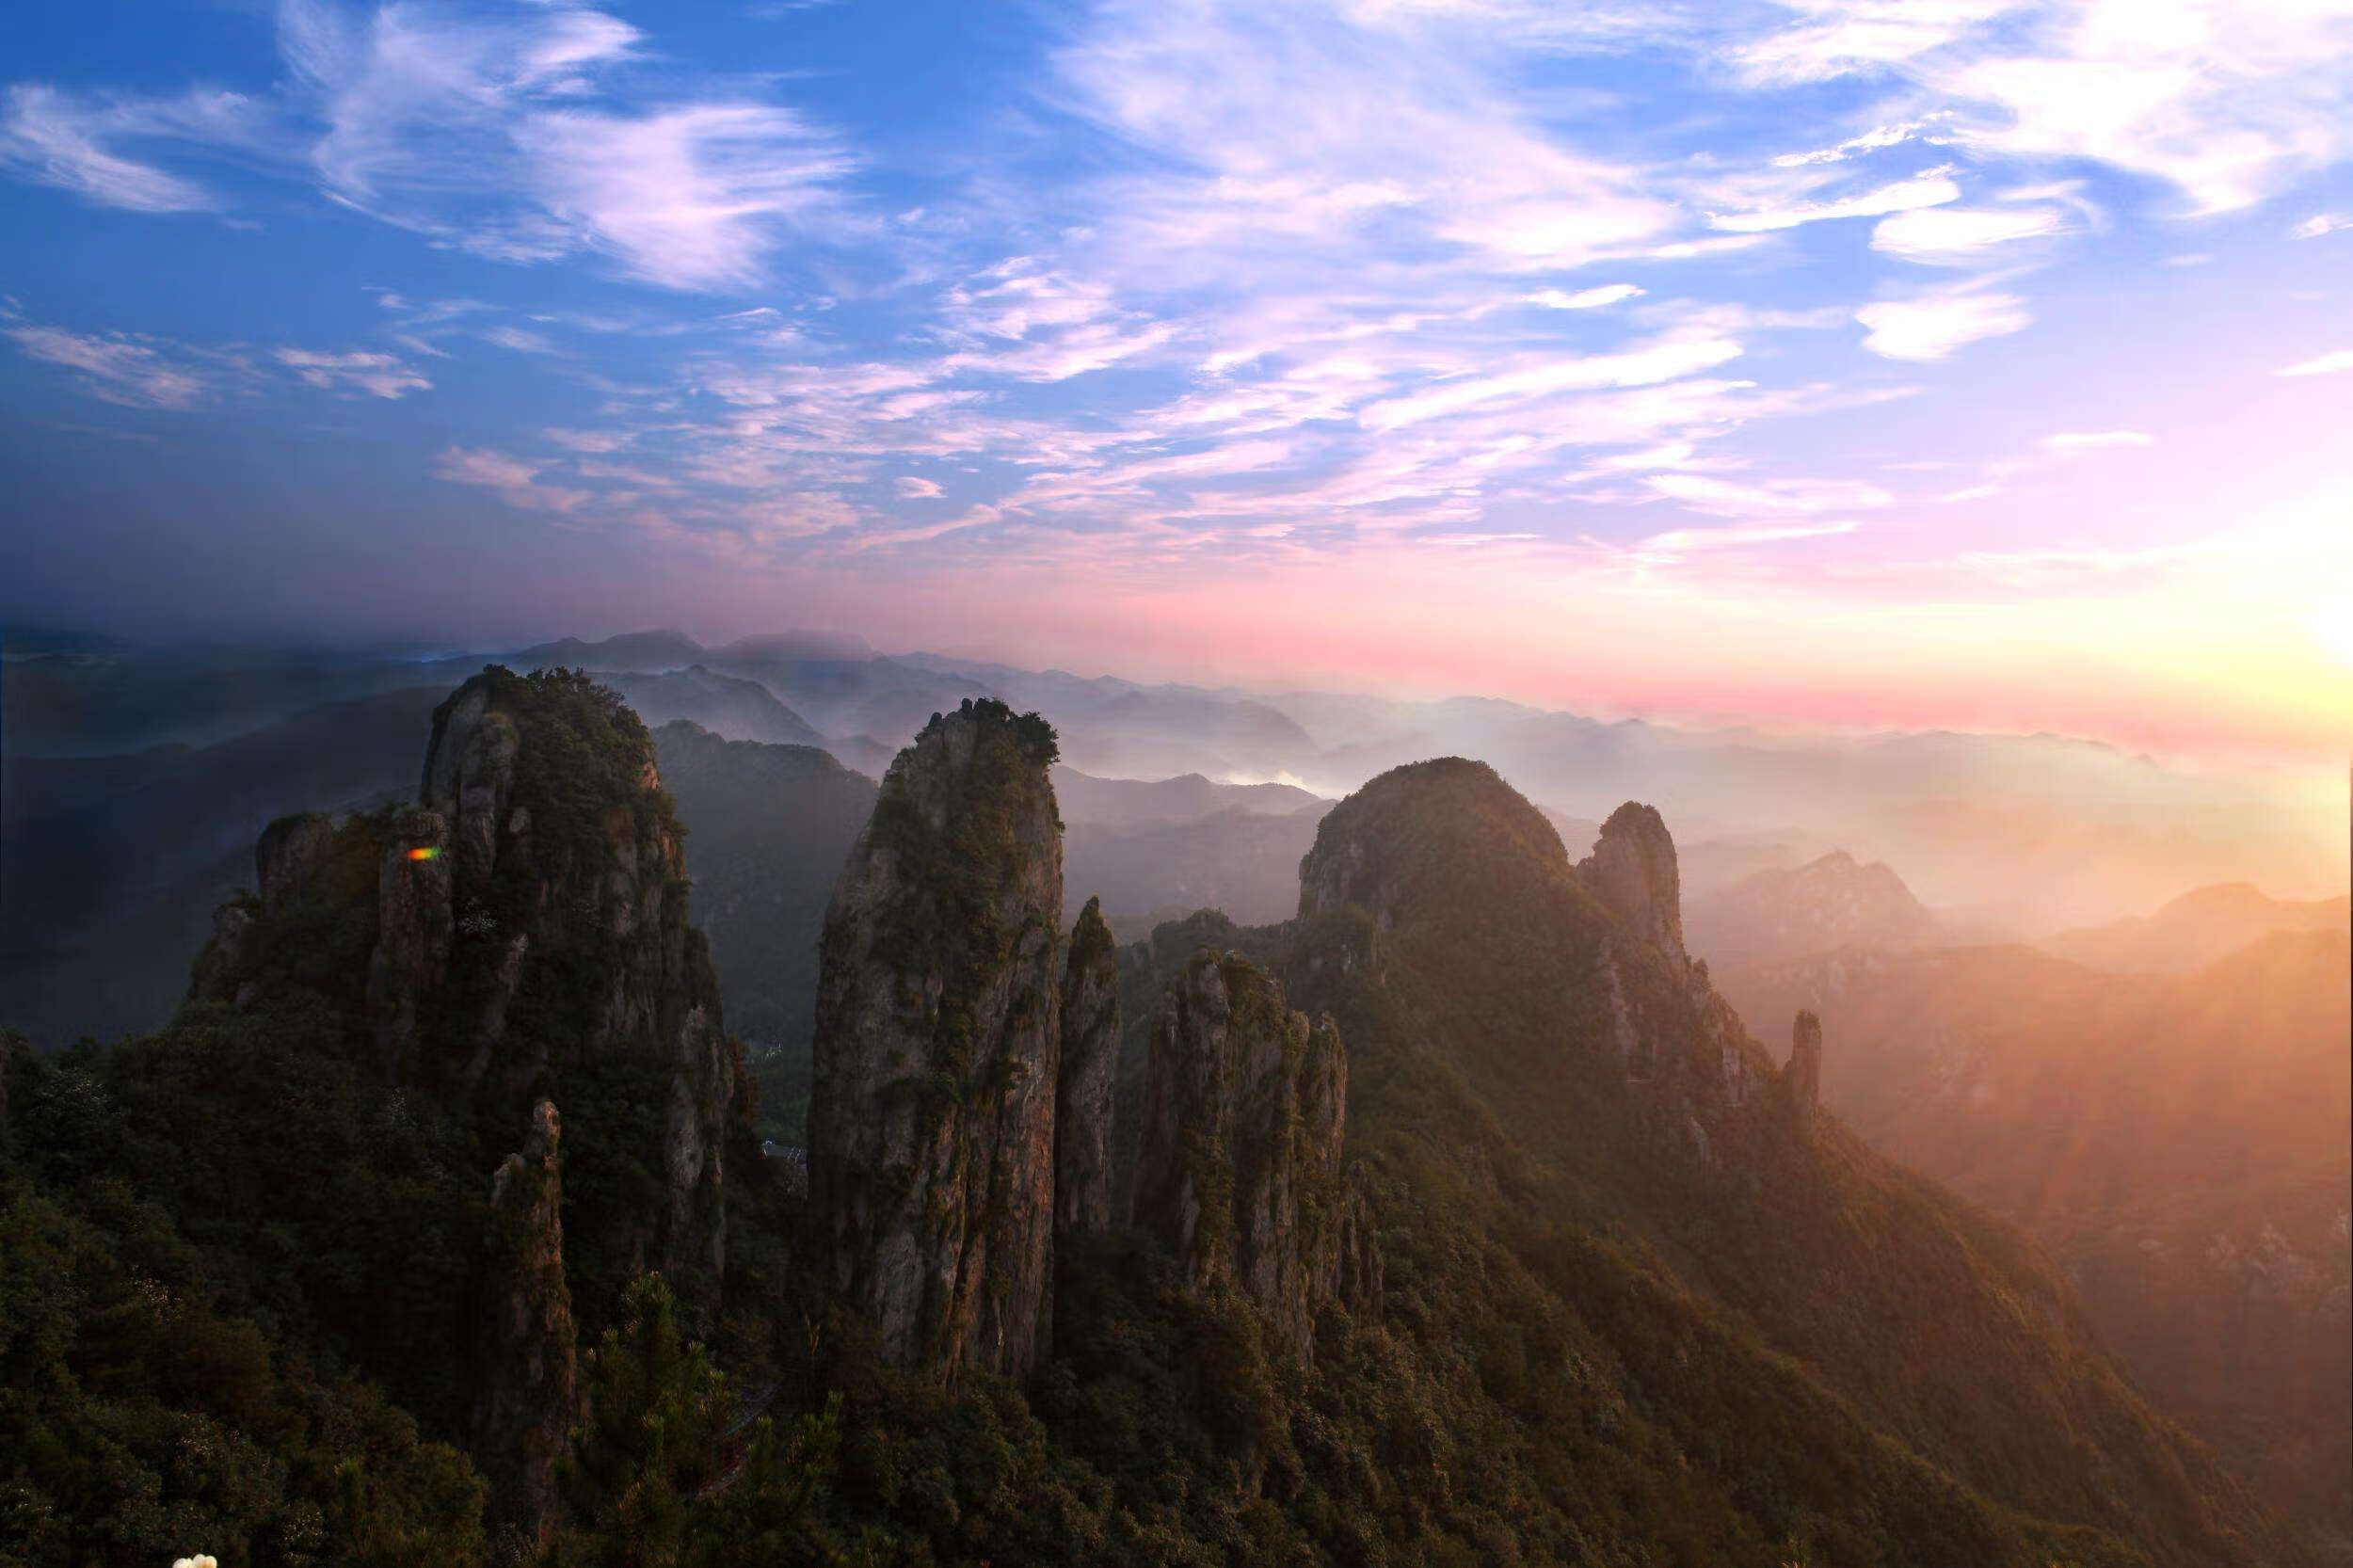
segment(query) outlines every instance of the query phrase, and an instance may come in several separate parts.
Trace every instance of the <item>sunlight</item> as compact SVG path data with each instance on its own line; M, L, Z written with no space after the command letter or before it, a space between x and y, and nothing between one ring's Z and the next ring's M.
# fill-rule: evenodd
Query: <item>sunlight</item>
M2313 635L2330 655L2346 665L2353 666L2353 598L2341 597L2324 603L2313 612L2309 622Z

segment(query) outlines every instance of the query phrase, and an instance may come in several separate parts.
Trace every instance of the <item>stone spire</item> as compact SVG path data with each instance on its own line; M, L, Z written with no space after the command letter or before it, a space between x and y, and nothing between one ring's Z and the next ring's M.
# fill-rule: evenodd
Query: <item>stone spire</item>
M1818 1016L1811 1011L1801 1010L1794 1019L1791 1052L1783 1074L1784 1088L1793 1115L1801 1128L1810 1128L1815 1118L1818 1098L1823 1031Z
M1111 1224L1112 1102L1121 1029L1116 944L1095 898L1088 899L1071 936L1060 1000L1061 1049L1055 1115L1055 1229L1058 1237L1100 1233Z
M1167 1247L1187 1288L1198 1294L1234 1288L1264 1308L1279 1341L1299 1355L1311 1350L1314 1314L1337 1290L1345 1260L1353 1284L1377 1293L1378 1264L1364 1256L1370 1234L1342 1178L1340 1160L1348 1064L1337 1028L1328 1017L1315 1024L1288 1007L1281 984L1240 955L1204 952L1193 960L1164 996L1151 1039L1134 1193L1134 1223Z
M1614 811L1605 824L1592 855L1577 868L1589 888L1631 932L1680 959L1685 956L1675 847L1659 813L1651 806L1628 801Z
M1020 1378L1033 1368L1049 1337L1060 1037L1062 833L1048 775L1055 743L1045 722L987 700L935 719L893 763L832 898L821 945L809 1127L809 1250L816 1274L838 1307L873 1329L888 1365L951 1377L971 1366Z
M483 1327L473 1422L474 1448L492 1485L493 1515L535 1537L544 1531L556 1511L555 1461L565 1448L575 1414L577 1369L575 1331L565 1271L561 1212L560 1121L554 1105L542 1099L536 1107L525 1146L504 1160L492 1180L483 1294L488 1316Z

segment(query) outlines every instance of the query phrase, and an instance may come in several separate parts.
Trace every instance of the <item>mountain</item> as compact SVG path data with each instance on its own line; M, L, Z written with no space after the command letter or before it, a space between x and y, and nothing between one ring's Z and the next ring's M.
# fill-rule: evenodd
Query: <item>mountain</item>
M505 657L516 667L527 670L561 667L648 673L658 673L696 664L706 656L703 648L685 633L670 629L619 634L591 643L569 637L509 652Z
M188 959L209 928L211 910L251 877L251 844L270 820L309 808L364 808L399 797L415 787L417 737L447 688L424 688L319 706L209 747L166 745L125 756L88 759L6 758L0 774L0 1017L45 1044L63 1045L84 1034L111 1038L165 1023L186 988Z
M987 699L933 720L890 767L829 903L822 939L809 1123L808 1248L819 1298L848 1320L834 1332L870 1334L882 1362L895 1369L954 1377L972 1368L1025 1379L1052 1349L1053 1240L1057 1208L1057 1105L1072 1096L1062 1080L1062 991L1068 961L1063 946L1060 825L1048 774L1055 740L1043 721Z
M743 637L712 651L714 657L726 660L780 662L859 660L873 657L873 649L864 637L856 633L816 630L797 630Z
M62 1304L106 1310L37 1344L17 1337L18 1310L42 1289L15 1241L0 1252L0 1358L11 1395L0 1410L12 1496L41 1500L0 1525L0 1544L16 1553L22 1520L62 1536L26 1560L143 1560L200 1540L256 1561L291 1561L335 1538L339 1561L390 1550L479 1561L486 1491L459 1449L483 1467L490 1524L529 1543L554 1517L559 1464L575 1420L574 1337L644 1316L638 1275L655 1267L692 1323L724 1322L728 1215L756 1217L764 1182L702 936L688 922L680 834L646 728L616 696L575 673L516 674L500 667L479 674L430 710L415 804L279 818L257 840L251 888L218 908L179 1014L157 1034L47 1062L12 1048L0 1097L0 1197L10 1234L120 1257L136 1275L128 1293L93 1272ZM104 1475L64 1457L92 1440L104 1447ZM758 1223L743 1283L756 1291L761 1270Z
M748 651L713 654L704 661L712 670L758 681L826 735L878 737L891 742L915 734L933 713L954 710L965 697L990 696L989 688L978 681L929 670L913 664L884 657L817 659L788 657L757 644Z
M1802 1007L1817 1011L1830 1044L1823 1095L1870 1143L2030 1228L2063 1264L2102 1334L2151 1391L2294 1513L2332 1533L2340 1551L2353 1535L2353 1367L2348 1366L2346 1193L2353 1177L2348 1105L2348 957L2343 932L2276 932L2193 974L2109 974L2013 945L1896 953L1852 950L1723 974L1724 991L1752 1016Z
M648 726L658 728L676 720L688 721L728 739L823 748L824 738L756 681L716 674L699 664L658 674L594 673L592 678L622 695Z
M813 747L726 740L686 721L673 721L653 731L661 773L684 828L690 918L706 934L729 1023L756 1053L777 1051L805 1068L816 998L816 948L830 888L873 807L876 784Z
M1716 968L1729 968L1849 946L1900 950L1928 943L1938 936L1937 921L1891 868L1880 861L1862 865L1845 851L1836 851L1797 868L1762 870L1691 904L1688 918L1691 950Z
M1137 918L1211 906L1249 924L1279 920L1296 904L1297 865L1314 840L1318 821L1331 807L1320 801L1282 816L1231 808L1190 821L1144 822L1127 826L1074 822L1065 835L1065 879L1072 894L1099 898L1108 918L1125 928Z
M273 822L256 846L255 892L220 909L181 1016L159 1035L49 1060L12 1048L0 1079L0 1547L27 1560L149 1560L201 1539L252 1560L1070 1562L1657 1561L2182 1568L2312 1560L2117 1375L2065 1285L2018 1232L1868 1149L1815 1098L1840 1035L1797 1017L1798 1065L1781 1071L1684 952L1675 845L1656 808L1620 806L1575 864L1547 819L1486 766L1450 759L1396 769L1321 814L1287 921L1252 929L1200 916L1115 956L1097 908L1065 931L1052 727L989 698L956 703L894 760L838 878L820 939L807 1187L756 1144L654 740L617 697L575 673L490 670L435 708L416 806ZM663 744L761 816L766 771L824 770L808 756L678 728Z
M1289 815L1321 804L1312 792L1281 783L1220 784L1197 773L1157 780L1097 777L1058 765L1052 778L1064 824L1126 827L1149 823L1189 822L1229 811L1259 815Z
M2056 955L2093 968L2122 972L2153 971L2185 973L2211 964L2274 931L2347 931L2349 922L2347 897L2315 901L2273 900L2249 884L2236 883L2200 888L2174 899L2151 916L2127 918L2100 926L2062 933L2041 939L2036 945Z

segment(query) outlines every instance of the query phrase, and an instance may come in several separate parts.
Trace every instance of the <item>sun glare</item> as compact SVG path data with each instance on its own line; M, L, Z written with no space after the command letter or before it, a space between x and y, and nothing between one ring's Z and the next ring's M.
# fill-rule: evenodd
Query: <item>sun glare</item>
M2310 624L2313 637L2339 662L2353 667L2353 598L2341 598L2322 604L2313 614Z

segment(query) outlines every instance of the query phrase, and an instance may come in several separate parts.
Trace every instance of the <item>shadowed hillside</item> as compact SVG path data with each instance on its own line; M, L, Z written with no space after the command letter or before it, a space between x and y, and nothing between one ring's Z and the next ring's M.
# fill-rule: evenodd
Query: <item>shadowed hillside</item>
M2191 975L2120 975L2098 972L2018 946L1889 953L1850 950L1724 975L1723 989L1752 1017L1813 1008L1828 1036L1824 1096L1874 1144L2032 1229L2062 1262L2104 1335L2154 1394L2301 1515L2328 1521L2341 1543L2353 1528L2353 1367L2348 1367L2346 1208L2352 1185L2347 943L2342 932L2275 933Z

